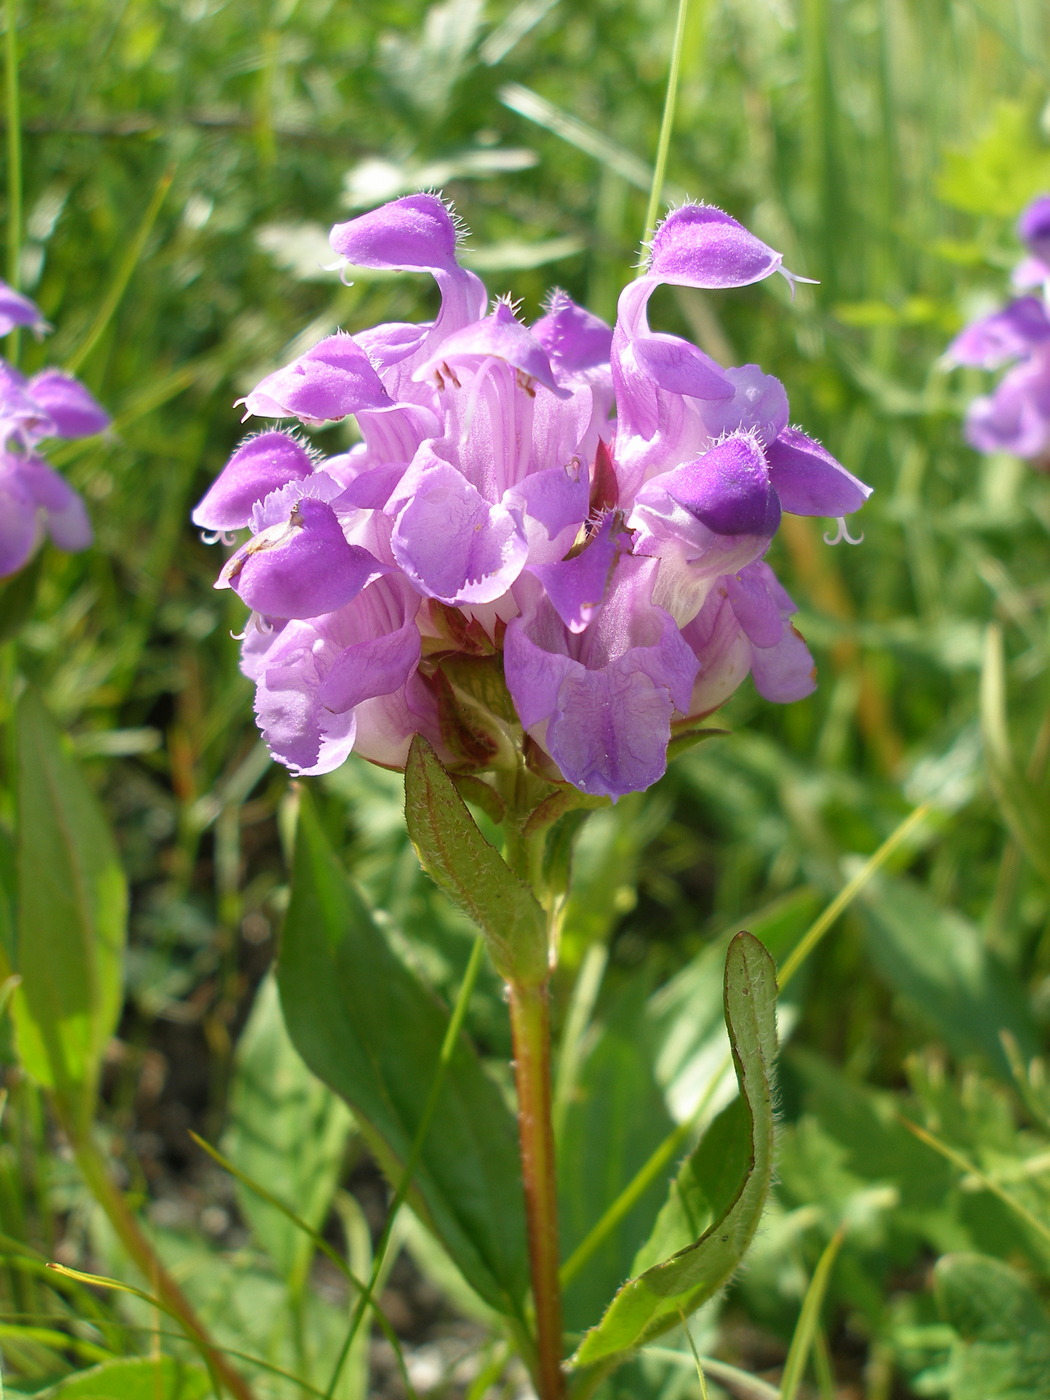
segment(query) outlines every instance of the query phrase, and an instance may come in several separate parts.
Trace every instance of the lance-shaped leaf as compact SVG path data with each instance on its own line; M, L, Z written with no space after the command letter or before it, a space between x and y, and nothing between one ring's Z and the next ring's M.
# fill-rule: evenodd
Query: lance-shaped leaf
M126 883L105 816L39 699L28 691L17 708L17 780L18 810L15 965L21 980L13 1004L19 1054L25 1070L38 1082L54 1091L82 1125L90 1119L102 1056L115 1029L122 1004L122 982L127 902Z
M523 986L540 986L548 977L547 920L536 898L481 833L451 779L425 738L414 736L405 771L407 826L423 870L465 911L483 933L495 967L502 977Z
M588 1332L572 1361L579 1367L623 1356L681 1321L722 1287L738 1266L753 1237L769 1191L773 1159L773 1065L776 1049L775 1012L776 984L773 962L761 944L748 933L740 932L728 947L725 975L725 1013L740 1090L740 1107L723 1115L684 1167L672 1189L672 1204L657 1221L657 1237L672 1242L684 1226L668 1217L677 1208L687 1220L701 1197L716 1211L714 1220L701 1236L629 1281L616 1294L600 1323ZM744 1125L743 1152L734 1147L738 1124ZM736 1156L732 1183L724 1179ZM711 1151L711 1133L720 1145L717 1152Z
M449 1019L448 1013L395 954L330 849L305 793L300 812L291 899L283 930L277 977L286 1027L300 1055L312 1071L350 1104L359 1126L391 1179L397 1183L415 1142L438 1066ZM528 1282L524 1216L514 1120L494 1082L487 1077L469 1041L461 1037L447 1066L430 1127L423 1140L408 1201L433 1230L469 1284L488 1304L505 1314L520 1317Z

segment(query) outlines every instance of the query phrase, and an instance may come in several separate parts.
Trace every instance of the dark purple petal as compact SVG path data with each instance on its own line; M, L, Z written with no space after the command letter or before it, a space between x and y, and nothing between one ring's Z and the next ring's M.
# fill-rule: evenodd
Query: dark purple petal
M780 504L770 482L765 457L756 439L748 435L736 435L714 446L697 459L674 471L666 480L665 489L672 500L681 505L711 530L720 535L772 537L780 521Z
M754 433L764 446L768 446L788 427L789 409L786 393L780 381L773 376L764 374L756 364L720 371L733 387L733 397L705 405L702 411L703 420L713 440L740 430Z
M709 289L740 287L763 279L781 269L783 256L765 244L730 216L713 206L690 204L672 212L656 231L647 275L662 282Z
M267 417L296 417L311 423L338 420L362 410L376 410L391 407L393 403L363 349L348 335L338 334L326 338L292 363L268 376L245 398L236 402L245 404L246 414Z
M4 282L0 280L0 336L5 336L16 327L30 327L39 334L49 328L35 304Z
M778 495L783 509L793 514L839 517L859 509L871 493L871 488L848 472L820 444L797 429L789 428L766 449L770 480Z
M308 619L332 612L349 601L377 574L377 561L365 550L347 542L332 507L321 501L304 497L296 504L286 524L272 527L254 538L234 554L223 569L216 587L232 587L254 611L275 617Z
M992 369L1029 353L1032 348L1050 340L1050 318L1041 299L1029 296L1016 300L1005 308L978 320L965 328L950 345L947 352L948 357L960 364L974 365Z
M237 448L218 477L192 513L192 521L204 530L221 531L243 528L251 522L253 506L272 492L294 480L303 480L311 475L314 463L305 448L287 433L277 430L269 430L248 439Z
M92 435L104 431L111 422L110 416L79 381L56 369L46 369L29 380L27 391L36 403L40 405L54 425L54 432L62 438L73 439Z
M331 231L330 242L335 251L353 265L388 270L452 271L457 268L457 230L450 212L438 197L427 194L415 194L398 199L344 223L335 225Z

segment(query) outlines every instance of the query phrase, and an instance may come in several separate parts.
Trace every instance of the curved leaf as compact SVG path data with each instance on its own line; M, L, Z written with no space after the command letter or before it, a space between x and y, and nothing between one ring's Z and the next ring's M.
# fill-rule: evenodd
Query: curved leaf
M776 985L774 963L760 943L743 931L730 943L725 968L725 1013L740 1090L740 1107L725 1111L684 1167L672 1189L672 1199L657 1222L657 1236L671 1241L694 1220L697 1207L705 1201L716 1217L700 1237L626 1283L613 1299L600 1323L587 1333L572 1362L579 1367L623 1356L681 1321L722 1287L738 1266L757 1228L771 1184L773 1157L773 1066L776 1050L775 1013ZM745 1130L738 1139L736 1123Z

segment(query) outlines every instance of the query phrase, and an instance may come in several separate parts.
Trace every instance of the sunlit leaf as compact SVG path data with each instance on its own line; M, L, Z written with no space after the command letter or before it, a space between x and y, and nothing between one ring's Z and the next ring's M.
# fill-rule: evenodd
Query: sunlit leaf
M746 1129L734 1172L726 1168L728 1152L705 1153L703 1144L685 1165L673 1190L679 1198L679 1207L687 1217L693 1201L702 1194L718 1214L699 1237L631 1280L616 1295L598 1326L587 1333L572 1361L580 1367L626 1354L670 1328L705 1302L729 1279L741 1261L756 1230L771 1183L773 1155L773 1067L776 1051L775 1003L776 987L774 964L762 945L747 933L739 933L730 945L725 968L725 1013L741 1092L739 1118ZM733 1122L722 1119L727 1142L735 1135ZM666 1232L668 1223L663 1219L656 1228Z

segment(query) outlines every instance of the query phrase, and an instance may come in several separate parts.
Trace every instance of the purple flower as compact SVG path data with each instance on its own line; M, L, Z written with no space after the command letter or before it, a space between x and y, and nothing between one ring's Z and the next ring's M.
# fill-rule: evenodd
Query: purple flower
M91 543L92 531L80 496L38 455L37 446L48 437L71 439L98 434L110 424L109 416L79 381L56 369L46 369L29 379L0 358L0 579L14 573L28 562L46 535L63 551L81 550ZM28 326L40 333L48 328L35 305L0 281L0 336L19 326Z
M1050 250L1050 194L1036 198L1023 212L1018 223L1019 235L1029 254L1015 270L1012 281L1017 288L1042 287L1042 296L1026 295L966 326L949 346L946 357L950 363L996 369L1015 361L991 393L974 399L967 412L965 429L968 442L982 453L1007 452L1050 467Z
M328 772L353 751L390 766L402 765L412 733L424 732L454 768L516 768L524 758L543 777L613 798L649 786L664 772L671 735L724 702L749 671L766 699L799 699L814 688L812 658L789 623L795 607L763 560L784 511L838 518L857 510L870 492L813 439L792 425L784 386L754 365L723 368L687 340L651 329L647 304L658 286L739 287L783 271L781 255L716 208L692 204L673 212L655 234L648 267L623 291L612 329L558 291L530 327L507 297L489 305L481 282L458 264L456 220L435 195L412 195L333 228L332 247L353 266L426 273L436 281L441 305L432 323L384 325L330 337L267 377L241 401L249 413L314 426L353 415L362 441L326 459L285 427L269 428L242 443L194 512L194 522L213 534L248 528L252 534L227 560L217 586L234 588L254 611L245 634L243 666L256 685L258 722L274 755L300 773Z

